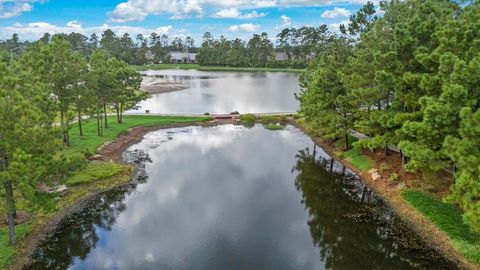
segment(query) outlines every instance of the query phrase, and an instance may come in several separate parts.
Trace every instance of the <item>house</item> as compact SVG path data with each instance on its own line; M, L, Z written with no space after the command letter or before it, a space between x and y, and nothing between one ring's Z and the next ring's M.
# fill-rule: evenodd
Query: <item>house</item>
M196 63L196 53L190 53L187 51L182 52L178 51L173 51L168 53L168 58L170 59L170 63L177 63L175 64L181 63L185 63L183 64L190 63Z
M283 52L276 52L275 55L275 61L288 61L289 59L289 57L287 53Z

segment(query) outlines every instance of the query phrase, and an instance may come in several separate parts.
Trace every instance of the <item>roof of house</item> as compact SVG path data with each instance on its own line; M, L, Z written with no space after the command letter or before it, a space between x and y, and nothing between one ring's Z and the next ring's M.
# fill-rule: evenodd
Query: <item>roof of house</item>
M276 52L275 55L275 60L278 61L285 61L289 60L288 54L284 52Z
M185 60L183 59L195 60L196 58L196 53L186 53L178 51L171 51L173 52L169 52L170 58L174 60Z

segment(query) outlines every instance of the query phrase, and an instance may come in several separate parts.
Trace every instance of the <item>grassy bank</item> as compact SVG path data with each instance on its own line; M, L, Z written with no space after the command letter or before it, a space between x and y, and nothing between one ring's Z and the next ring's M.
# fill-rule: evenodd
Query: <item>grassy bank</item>
M16 204L17 210L33 213L33 217L28 223L16 226L17 235L20 241L14 248L8 244L8 228L1 222L0 229L0 269L6 269L12 261L16 254L25 254L40 237L41 231L50 226L50 222L81 200L95 193L129 182L134 168L128 165L97 161L87 163L87 165L73 172L63 182L68 188L68 192L63 196L50 195L46 199L53 205L51 209L45 210L34 207L25 200L15 191ZM70 131L71 146L60 151L59 155L71 156L78 154L83 155L87 152L91 154L95 154L99 146L118 137L119 135L127 133L130 128L141 126L147 127L168 125L173 124L205 121L210 118L204 117L151 116L124 116L123 124L117 124L115 116L108 116L109 128L104 129L104 137L97 136L97 125L94 119L86 120L83 124L84 136L79 137L77 124L72 124ZM0 216L5 216L4 198L0 197Z
M193 117L171 116L127 115L123 117L123 123L119 124L117 122L116 116L108 116L109 128L104 129L104 136L102 137L97 136L97 124L94 119L90 119L84 122L83 125L84 136L78 136L78 128L76 124L72 125L70 130L71 146L63 151L66 155L77 153L83 153L88 152L93 154L99 146L118 137L120 135L127 132L131 128L139 126L151 127L152 126L158 126L171 124L204 121L208 119L207 117Z
M416 209L424 215L439 228L446 233L447 233L454 247L464 254L466 258L476 263L480 263L480 235L473 233L467 225L463 221L460 209L451 204L446 203L431 195L426 193L414 190L407 190L402 193L403 198L411 204Z
M197 64L155 64L151 65L131 66L139 71L152 70L177 69L194 69L204 71L227 71L248 72L287 72L300 73L304 71L304 69L275 68L250 67L236 67L214 66L201 66Z

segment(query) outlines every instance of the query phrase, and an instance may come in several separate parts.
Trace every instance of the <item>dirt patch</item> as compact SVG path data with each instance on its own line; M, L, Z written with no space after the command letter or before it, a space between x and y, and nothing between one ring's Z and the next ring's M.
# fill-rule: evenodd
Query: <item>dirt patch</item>
M361 171L357 169L349 162L345 159L339 158L335 153L335 148L332 142L323 139L310 132L303 126L295 121L290 121L291 124L302 130L306 134L310 136L314 142L322 147L326 152L354 172L378 195L383 198L390 207L425 241L440 252L447 258L451 260L455 263L462 269L480 270L480 266L474 264L468 261L464 256L454 249L450 241L449 236L409 204L401 195L400 182L404 182L409 187L414 187L417 179L421 179L421 175L407 172L401 167L401 159L399 154L392 154L385 156L383 151L364 151L365 154L377 162L375 168L377 168L381 177L378 181L373 181L372 177L366 172ZM392 173L400 174L398 183L393 182L390 178ZM448 175L441 175L442 179L448 184L449 179ZM436 194L441 195L445 190L438 189ZM379 168L382 163L389 167Z
M145 127L141 126L133 128L129 130L128 134L124 135L120 135L116 140L107 144L103 146L100 152L101 157L102 160L118 162L123 162L122 154L127 148L136 143L142 140L144 135L150 132L163 129L179 128L183 127L196 126L213 126L227 124L233 124L235 120L229 119L218 119L210 121L204 122L184 123L180 123L165 125L150 127Z

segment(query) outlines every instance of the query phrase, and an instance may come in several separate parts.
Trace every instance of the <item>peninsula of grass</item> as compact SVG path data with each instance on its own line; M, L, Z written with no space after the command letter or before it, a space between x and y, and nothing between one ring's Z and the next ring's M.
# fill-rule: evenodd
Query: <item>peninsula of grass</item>
M254 67L236 67L214 66L201 66L198 64L172 64L165 63L161 64L141 65L131 66L138 71L153 70L175 69L179 69L186 70L193 69L203 71L227 71L248 72L287 72L300 73L304 71L304 69L279 68Z
M285 129L284 128L284 126L277 124L267 124L269 125L265 125L264 127L269 130L276 131Z
M137 115L125 115L123 118L123 123L119 124L117 122L116 116L108 116L109 127L103 129L103 137L99 137L97 134L97 124L96 119L91 119L84 121L83 126L84 136L78 136L78 128L76 124L72 124L70 131L70 147L64 150L63 153L67 155L78 153L95 153L98 147L103 144L116 138L120 135L127 132L131 128L141 126L149 127L166 125L178 123L182 123L199 122L208 120L208 117L194 117L172 116Z
M454 205L443 202L439 199L429 194L411 189L403 192L402 195L405 200L435 224L438 228L447 233L453 246L469 260L475 263L480 263L480 234L472 232L468 226L463 222L461 210Z

